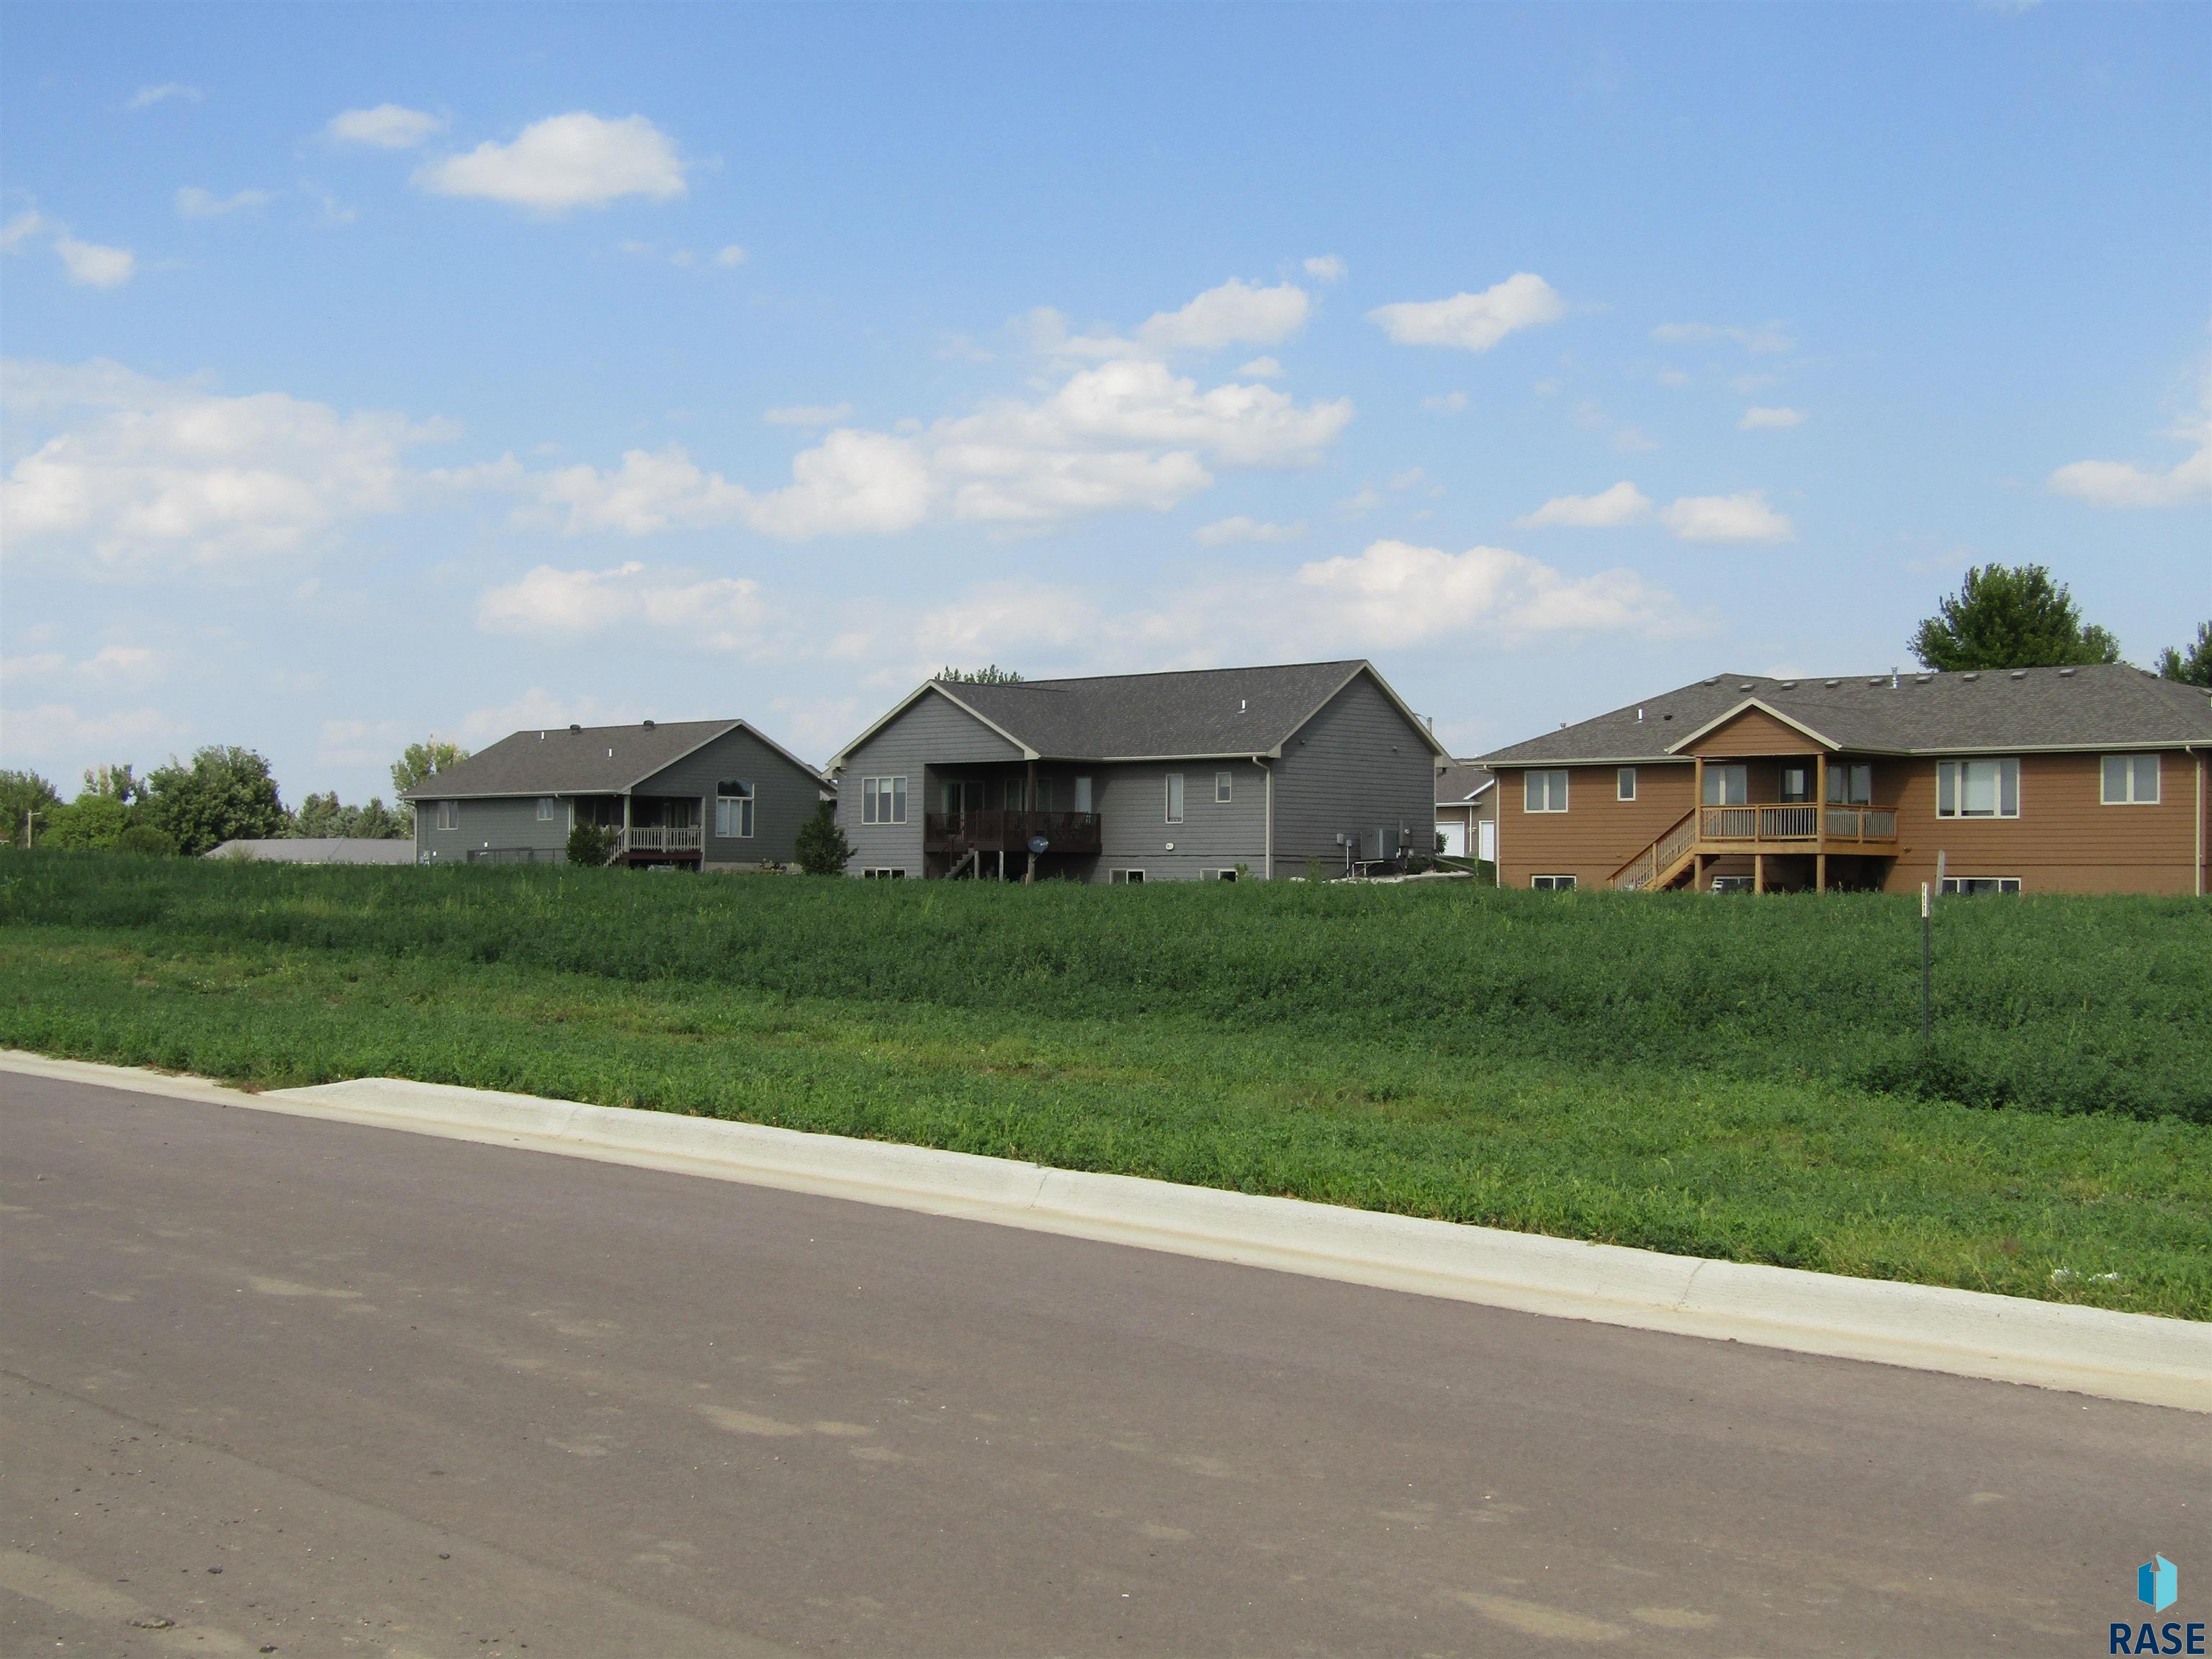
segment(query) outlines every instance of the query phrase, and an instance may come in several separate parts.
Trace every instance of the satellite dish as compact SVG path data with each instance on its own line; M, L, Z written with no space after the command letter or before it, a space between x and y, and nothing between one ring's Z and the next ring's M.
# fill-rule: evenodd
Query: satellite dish
M1050 845L1048 840L1042 836L1030 837L1027 844L1028 849L1032 855L1041 855L1046 852Z

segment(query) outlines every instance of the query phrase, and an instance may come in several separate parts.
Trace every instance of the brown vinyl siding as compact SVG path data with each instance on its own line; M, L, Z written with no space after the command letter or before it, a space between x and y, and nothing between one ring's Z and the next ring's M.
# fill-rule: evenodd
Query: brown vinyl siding
M2187 895L2196 891L2197 761L2184 750L2160 751L2160 800L2156 805L2101 804L2101 753L2020 755L2020 817L2010 819L1953 819L1936 817L1937 761L1929 757L1875 763L1876 804L1896 803L1899 811L1899 851L1884 885L1891 891L1917 891L1920 882L1934 880L1937 851L1944 852L1946 875L2019 877L2022 892L2130 892Z
M1527 887L1534 875L1574 875L1580 888L1605 888L1616 871L1683 817L1693 805L1694 766L1685 762L1638 765L1637 799L1626 802L1616 799L1617 767L1610 764L1549 769L1504 769L1497 775L1499 877L1501 885ZM1529 814L1526 810L1526 769L1565 769L1570 774L1567 812Z
M1823 746L1799 730L1758 709L1748 709L1714 729L1681 753L1737 759L1751 757L1808 755Z

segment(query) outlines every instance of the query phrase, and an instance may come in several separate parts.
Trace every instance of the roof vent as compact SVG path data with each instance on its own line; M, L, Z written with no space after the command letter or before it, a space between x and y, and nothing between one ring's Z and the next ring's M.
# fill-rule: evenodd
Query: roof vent
M2015 670L2011 672L2009 678L2014 680L2024 680L2027 677L2027 670Z
M607 757L611 759L614 756L615 750L611 745L606 750Z
M1240 698L1239 704L1239 714L1241 714L1246 712L1248 705L1248 699Z
M1636 710L1636 720L1640 723L1644 721L1645 717L1645 712L1644 707L1640 706Z
M1915 677L1915 684L1924 685L1930 684L1933 677L1927 674L1923 674Z
M1869 678L1867 682L1868 687L1878 687L1883 683L1878 675Z
M1719 684L1719 677L1712 677L1705 679L1703 683L1707 685L1714 685Z
M1825 687L1828 689L1835 689L1840 686L1840 679L1830 678L1824 682Z
M568 727L572 733L580 733L582 728L580 724L573 723Z
M1750 691L1755 689L1753 683L1748 682L1739 683L1738 688L1740 691Z
M1798 683L1794 679L1788 679L1778 682L1779 685L1784 689L1796 689Z
M1962 678L1965 681L1971 682L1978 681L1980 677L1979 670L1965 673Z
M547 734L545 731L541 730L539 736L542 742L546 739Z
M642 723L644 729L650 730L653 729L656 722L651 719L645 719Z
M2059 672L2062 677L2071 677L2076 672L2075 668L2072 666L2067 666L2060 668Z

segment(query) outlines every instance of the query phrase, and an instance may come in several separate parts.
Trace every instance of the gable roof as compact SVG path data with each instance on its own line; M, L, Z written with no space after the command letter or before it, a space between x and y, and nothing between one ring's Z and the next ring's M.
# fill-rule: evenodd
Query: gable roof
M1899 755L2168 747L2212 743L2212 694L2124 664L1970 672L1931 672L1785 678L1735 674L1716 676L1481 757L1485 767L1682 761L1684 746L1752 706L1807 732L1808 746Z
M1328 662L990 684L934 680L924 684L848 744L829 764L836 769L851 752L924 696L941 696L1018 746L1026 757L1094 761L1188 759L1279 754L1285 744L1344 688L1365 673L1437 756L1445 755L1423 722L1364 659Z
M399 794L405 800L496 798L507 796L623 793L719 738L741 729L819 782L827 783L820 774L741 719L583 727L550 727L519 731Z
M1495 783L1494 775L1486 769L1463 761L1451 760L1439 766L1436 781L1435 800L1437 805L1464 805L1471 802Z

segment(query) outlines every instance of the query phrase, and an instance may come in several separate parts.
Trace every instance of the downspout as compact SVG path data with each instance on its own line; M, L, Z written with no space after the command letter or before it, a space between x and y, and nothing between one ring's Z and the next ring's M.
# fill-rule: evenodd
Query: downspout
M1267 764L1263 757L1255 754L1253 757L1255 764L1262 769L1265 779L1265 797L1263 850L1263 879L1272 881L1273 844L1273 787L1272 766Z
M2206 781L2203 752L2192 745L2187 745L2185 750L2196 757L2196 842L2195 896L2200 898L2205 896L2204 877L2206 856Z

